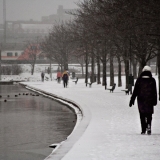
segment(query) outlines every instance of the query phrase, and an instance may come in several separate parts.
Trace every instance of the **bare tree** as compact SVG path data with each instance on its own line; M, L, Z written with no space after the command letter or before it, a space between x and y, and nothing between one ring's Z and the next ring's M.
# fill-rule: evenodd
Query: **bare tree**
M35 74L34 73L34 72L36 61L41 51L40 48L40 44L37 42L35 42L31 43L33 42L28 42L27 47L24 51L24 52L19 58L20 60L24 60L31 65L31 75Z

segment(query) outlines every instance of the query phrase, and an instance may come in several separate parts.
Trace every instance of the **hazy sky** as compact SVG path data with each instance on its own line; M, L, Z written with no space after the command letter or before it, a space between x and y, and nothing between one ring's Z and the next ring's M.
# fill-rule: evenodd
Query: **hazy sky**
M64 9L72 9L77 7L78 6L74 3L82 0L6 0L6 19L9 20L31 20L29 19L37 20L41 20L42 15L43 16L47 16L53 14L55 14L57 11L58 5L63 5ZM3 0L0 0L0 23L3 23Z

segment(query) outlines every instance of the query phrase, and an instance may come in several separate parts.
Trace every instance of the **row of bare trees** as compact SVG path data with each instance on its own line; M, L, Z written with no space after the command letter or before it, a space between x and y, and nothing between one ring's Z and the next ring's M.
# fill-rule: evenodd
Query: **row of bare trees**
M100 84L101 63L102 67L103 78L102 85L106 86L106 79L107 63L110 63L110 85L113 85L114 81L114 65L115 59L118 64L118 86L122 86L121 75L121 64L123 60L125 67L126 83L126 87L128 87L128 79L130 74L133 74L136 79L137 77L137 71L136 66L139 65L139 74L142 69L149 61L155 57L157 57L158 65L158 72L160 72L160 55L159 51L160 43L160 32L159 28L160 24L160 13L159 9L160 5L160 1L155 0L145 1L133 0L135 1L127 0L84 0L77 3L78 9L67 13L74 15L74 20L60 24L54 25L48 36L44 40L42 44L42 49L47 54L46 56L51 60L55 59L62 69L68 70L68 63L73 58L78 60L82 67L85 67L85 82L88 83L88 64L91 63L91 78L93 82L95 71L95 63L97 66L97 83Z

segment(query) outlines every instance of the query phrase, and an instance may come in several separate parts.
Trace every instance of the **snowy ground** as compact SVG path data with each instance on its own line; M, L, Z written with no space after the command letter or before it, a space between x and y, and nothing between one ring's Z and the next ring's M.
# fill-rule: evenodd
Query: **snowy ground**
M84 79L79 79L77 85L70 79L68 88L63 88L62 83L58 84L55 80L51 81L45 81L44 83L39 81L35 82L23 82L26 84L39 90L43 90L49 93L65 98L74 102L80 107L83 113L83 118L76 129L68 139L55 151L46 159L49 160L56 160L60 159L65 160L160 160L160 108L159 102L155 109L155 114L153 115L152 136L145 135L141 135L141 129L138 110L137 107L137 102L131 109L129 106L130 95L126 95L121 90L125 88L124 83L124 76L123 78L123 87L116 87L114 93L110 93L109 91L104 89L103 85L98 85L94 83L91 88L85 86ZM116 84L118 79L115 79Z
M35 75L31 75L31 73L23 73L19 75L2 75L1 77L1 81L7 81L16 80L29 81L33 81L31 82L35 81L33 82L41 81L41 72L37 72L35 73L33 74ZM48 77L50 81L50 75L46 73L45 76L46 77ZM52 76L54 80L54 77L56 77L56 73L55 72Z

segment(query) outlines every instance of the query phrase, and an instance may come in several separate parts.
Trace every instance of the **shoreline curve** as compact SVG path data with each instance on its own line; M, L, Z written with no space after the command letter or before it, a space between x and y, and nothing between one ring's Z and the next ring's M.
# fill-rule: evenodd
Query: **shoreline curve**
M88 108L83 108L81 107L73 101L59 96L52 93L47 92L38 88L33 87L29 85L23 84L23 82L22 82L20 83L19 83L27 89L31 90L40 94L44 94L45 95L49 98L51 98L57 101L66 105L66 107L68 107L74 111L77 117L77 121L75 126L74 126L73 130L69 136L63 141L57 144L53 144L51 145L55 146L51 154L44 159L45 160L61 160L74 146L74 145L80 138L83 134L87 128L89 124L91 118L91 114ZM79 110L76 110L77 109Z

